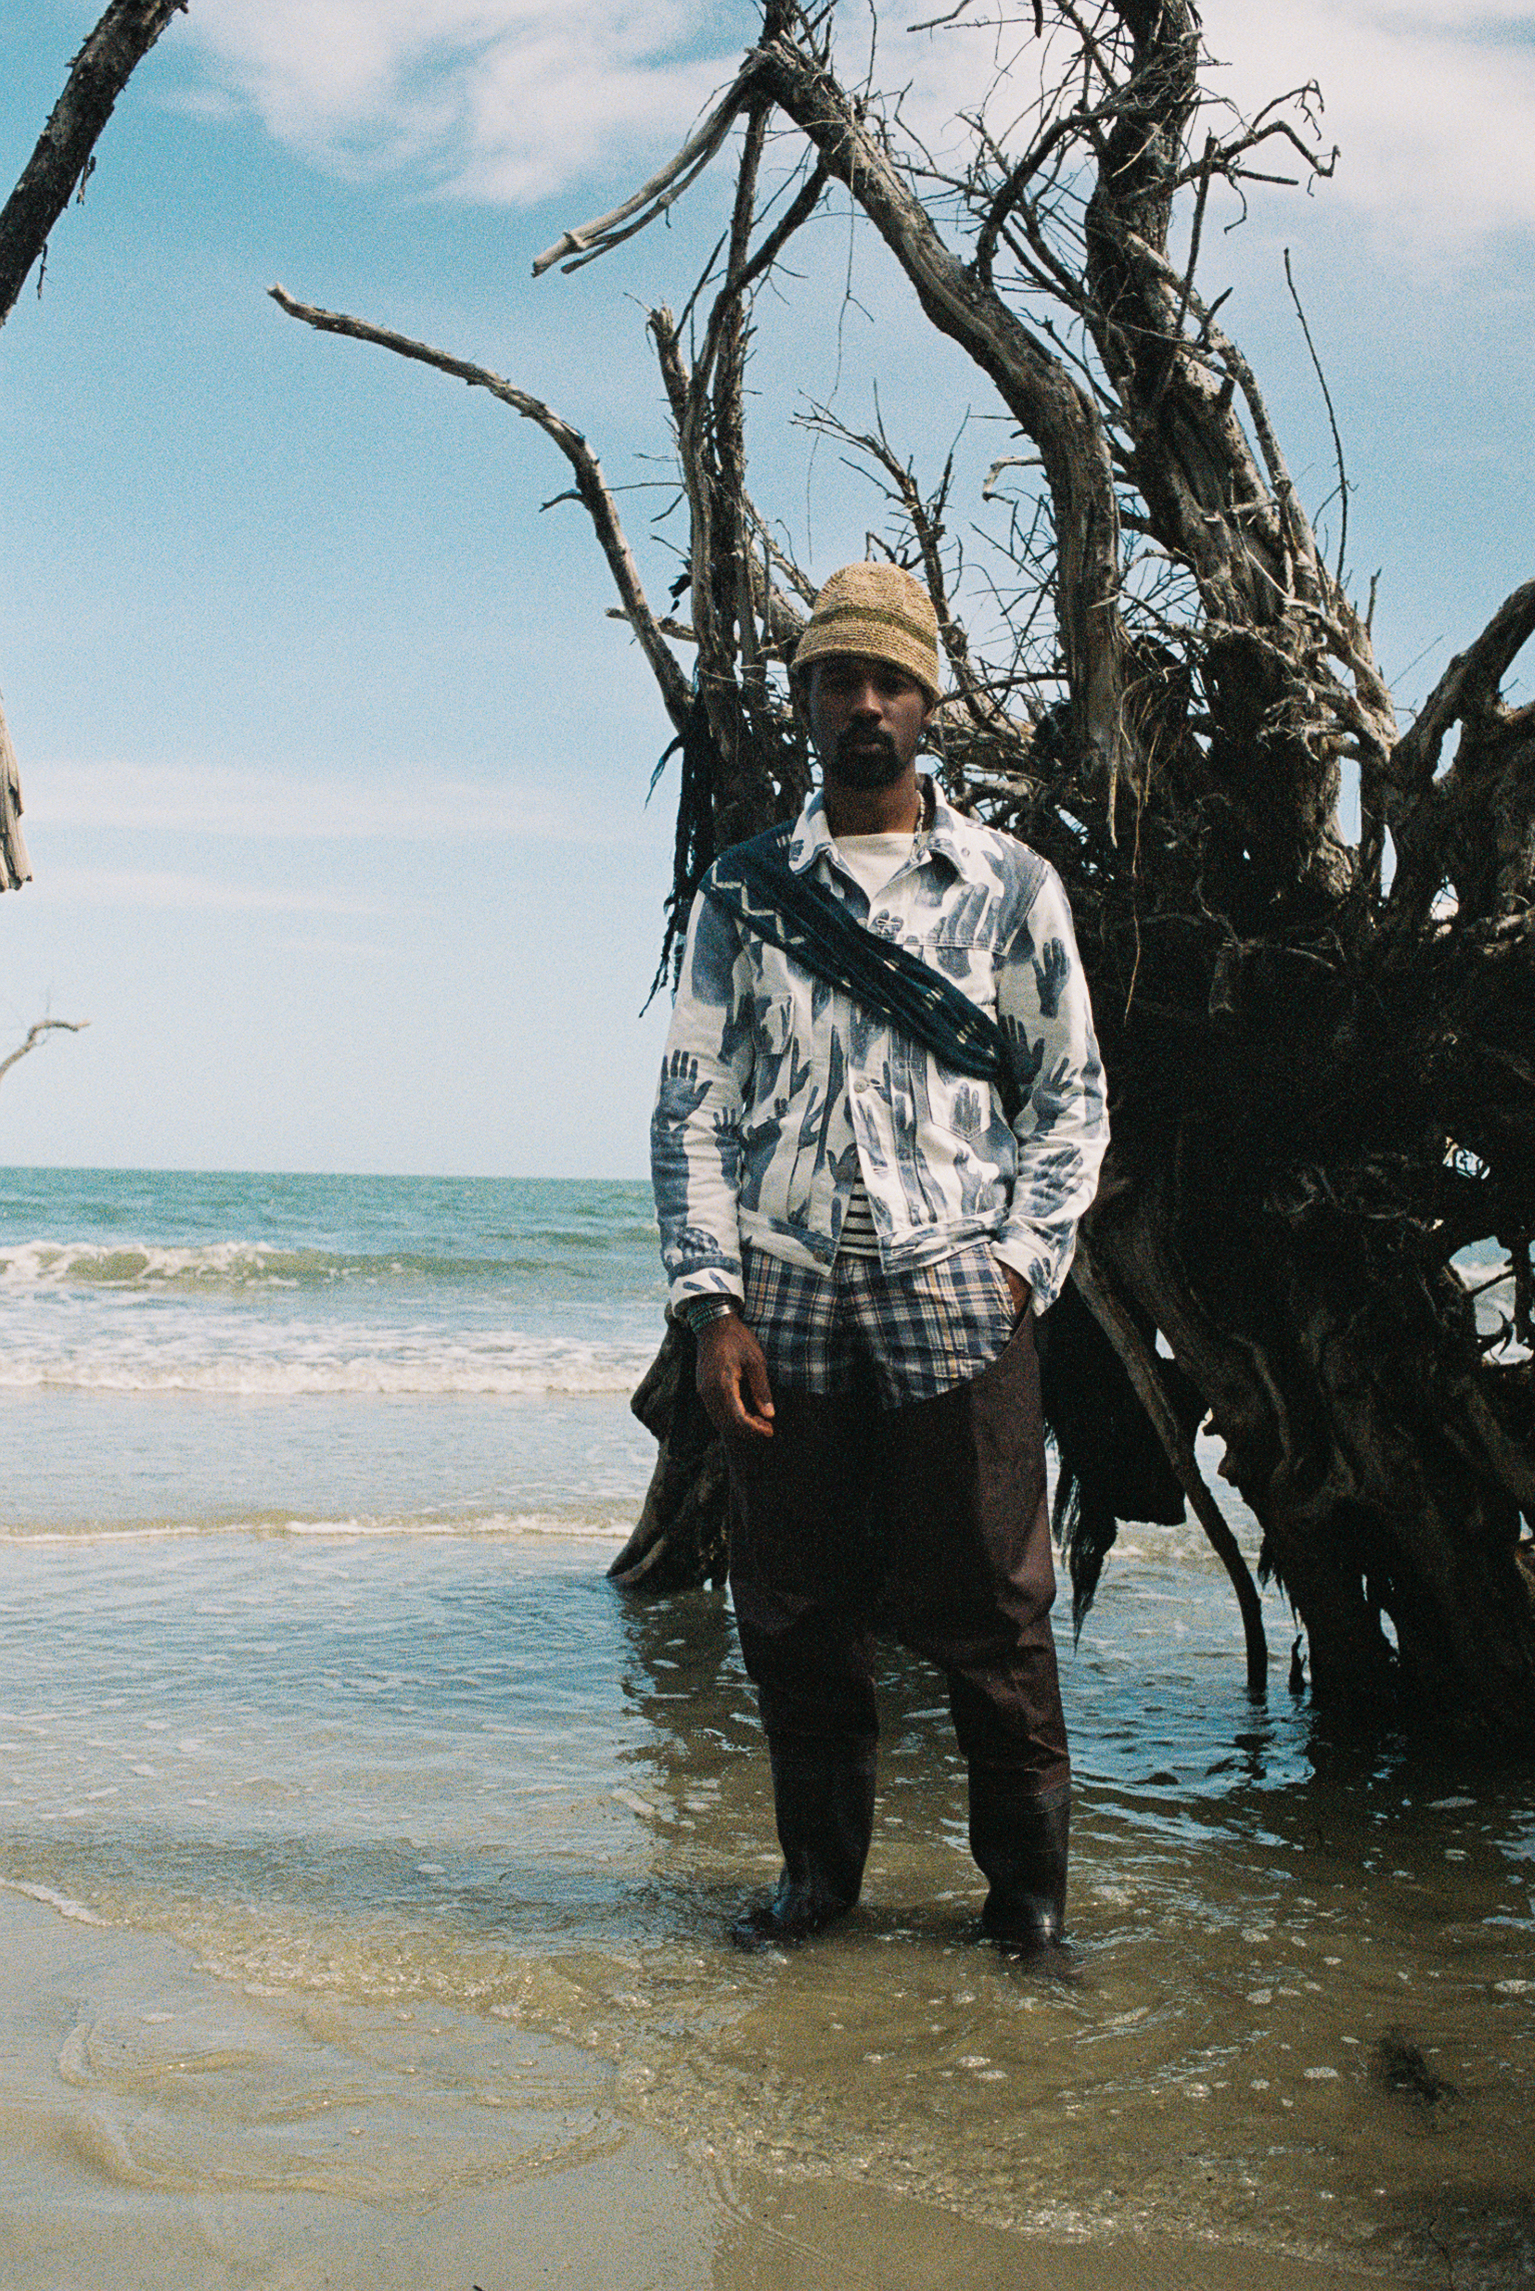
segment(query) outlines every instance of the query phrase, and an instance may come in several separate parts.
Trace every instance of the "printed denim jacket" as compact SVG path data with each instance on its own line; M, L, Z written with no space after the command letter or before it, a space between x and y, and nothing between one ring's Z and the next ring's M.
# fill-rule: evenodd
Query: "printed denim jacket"
M812 871L874 931L919 954L997 1018L1012 1047L1020 1108L1010 1127L995 1087L951 1072L913 1040L729 918L701 892L693 907L652 1123L652 1178L672 1303L710 1292L742 1298L742 1244L811 1270L831 1266L854 1179L862 1173L886 1270L921 1267L981 1238L1031 1285L1036 1312L1055 1300L1070 1268L1077 1224L1092 1199L1108 1133L1103 1075L1066 895L1055 870L1021 842L962 818L934 792L933 822L870 911L865 894L841 866L817 792L797 818L787 854L791 868Z

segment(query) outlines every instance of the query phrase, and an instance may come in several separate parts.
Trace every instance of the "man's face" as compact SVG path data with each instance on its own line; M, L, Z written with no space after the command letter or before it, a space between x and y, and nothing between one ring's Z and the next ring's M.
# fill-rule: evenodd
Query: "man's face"
M836 654L823 656L811 664L805 692L812 736L827 780L850 788L873 789L895 784L910 767L933 710L922 687L904 669L868 656Z

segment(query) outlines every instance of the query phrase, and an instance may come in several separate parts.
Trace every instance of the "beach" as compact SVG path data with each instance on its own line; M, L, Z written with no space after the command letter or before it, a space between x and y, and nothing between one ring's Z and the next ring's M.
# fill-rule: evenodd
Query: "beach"
M973 1939L980 1888L965 1847L963 1781L937 1679L893 1648L883 1661L881 1797L865 1904L846 1929L791 1957L732 1952L726 1913L777 1868L764 1764L723 1592L643 1604L614 1592L602 1572L636 1515L653 1451L626 1401L658 1338L662 1292L646 1191L640 1185L14 1171L0 1188L0 1393L13 1461L0 1510L0 1927L10 1969L0 2102L6 2285L155 2284L996 2285L1519 2285L1535 2270L1528 2162L1535 2083L1535 1783L1387 1741L1364 1749L1330 1736L1285 1684L1292 1629L1283 1599L1264 1596L1274 1668L1267 1704L1248 1700L1230 1587L1194 1526L1124 1533L1078 1647L1057 1615L1077 1778L1070 1981L1006 1965Z

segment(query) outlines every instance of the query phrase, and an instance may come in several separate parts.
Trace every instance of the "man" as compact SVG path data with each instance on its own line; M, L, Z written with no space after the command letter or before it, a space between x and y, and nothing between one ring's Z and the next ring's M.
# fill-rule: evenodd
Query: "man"
M897 567L845 566L822 588L793 665L824 781L793 823L726 854L706 876L692 915L652 1127L653 1173L672 1304L697 1335L699 1393L726 1446L731 1476L731 1585L744 1659L759 1692L785 1868L775 1893L732 1928L743 1946L799 1940L856 1904L872 1830L877 1722L871 1663L876 1609L944 1672L969 1779L971 1848L989 1886L982 1929L1012 1951L1045 1949L1063 1935L1070 1770L1049 1618L1054 1593L1033 1318L1060 1293L1108 1136L1101 1069L1066 899L1056 874L1022 843L960 817L915 766L940 691L936 619L927 591Z

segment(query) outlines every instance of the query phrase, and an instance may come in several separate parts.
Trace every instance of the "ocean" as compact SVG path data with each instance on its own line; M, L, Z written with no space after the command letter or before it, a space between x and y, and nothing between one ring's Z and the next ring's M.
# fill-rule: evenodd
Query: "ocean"
M343 2285L810 2286L1452 2283L1462 2291L1534 2281L1535 1779L1333 1738L1285 1683L1293 1623L1275 1592L1264 1598L1275 1669L1267 1702L1249 1700L1230 1588L1195 1527L1125 1532L1078 1646L1058 1620L1078 1787L1071 1904L1077 1978L1020 1971L978 1946L960 1771L935 1677L892 1648L884 1661L881 1803L865 1905L845 1930L792 1957L741 1958L723 1938L730 1908L777 1869L765 1772L723 1593L644 1603L615 1592L603 1571L638 1513L654 1450L626 1403L659 1338L662 1292L648 1192L641 1184L18 1170L0 1173L0 1412L9 1464L0 1506L0 1932L9 1969L0 2064L0 2257L5 2285Z

